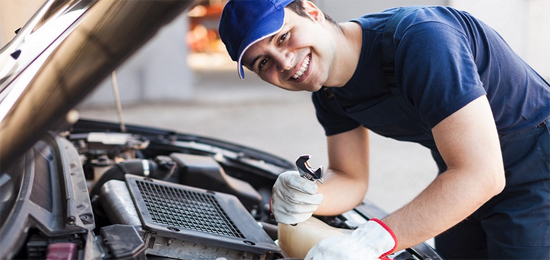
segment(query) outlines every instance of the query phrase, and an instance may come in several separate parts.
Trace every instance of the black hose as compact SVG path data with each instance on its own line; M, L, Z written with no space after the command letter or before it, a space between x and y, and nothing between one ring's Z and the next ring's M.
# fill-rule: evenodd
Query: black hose
M147 171L149 173L148 176L152 178L159 179L165 176L167 174L163 171L160 171L158 165L154 161L150 160L144 160L147 162L148 168L144 167L143 159L130 159L116 164L104 173L94 185L90 192L90 197L94 197L95 195L99 195L101 188L107 181L114 180L119 180L124 181L124 174L131 174L141 176L145 176Z

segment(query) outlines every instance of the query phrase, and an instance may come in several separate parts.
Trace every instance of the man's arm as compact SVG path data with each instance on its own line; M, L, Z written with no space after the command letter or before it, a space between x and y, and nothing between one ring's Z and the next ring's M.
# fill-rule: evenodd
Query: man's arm
M329 215L340 214L345 211L349 210L360 204L364 197L368 187L369 169L369 142L368 129L361 126L350 131L327 137L327 141L329 162L328 168L324 175L325 183L318 185L319 189L318 192L324 195L323 201L315 213L321 215Z
M503 190L505 183L503 164L498 137L493 116L487 98L483 95L451 115L435 126L432 130L437 147L449 169L440 175L422 192L411 202L382 220L393 230L397 238L398 244L397 251L420 243L443 232L463 220L491 198Z

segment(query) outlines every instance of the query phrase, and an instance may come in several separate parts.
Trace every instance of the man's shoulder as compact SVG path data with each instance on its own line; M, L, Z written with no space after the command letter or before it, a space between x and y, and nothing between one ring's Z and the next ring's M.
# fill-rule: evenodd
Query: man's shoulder
M413 28L423 29L427 28L444 26L461 30L471 21L477 19L466 12L446 6L404 6L392 8L376 13L367 14L357 18L350 20L350 22L355 22L361 25L363 30L382 34L391 18L395 24L395 35L398 39L409 30ZM401 12L405 9L409 9L411 11ZM397 14L399 19L395 19Z
M396 30L396 37L402 36L407 32L413 29L418 30L434 29L437 31L443 28L453 29L464 33L468 32L468 28L477 27L478 23L474 22L478 19L466 12L446 6L422 6L409 13L400 20Z

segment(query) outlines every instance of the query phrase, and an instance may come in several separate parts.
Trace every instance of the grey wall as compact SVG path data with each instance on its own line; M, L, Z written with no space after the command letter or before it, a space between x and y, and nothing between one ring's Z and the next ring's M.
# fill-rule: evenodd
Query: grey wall
M449 0L361 0L314 0L313 2L327 14L338 22L342 22L347 21L353 18L361 16L368 13L379 12L389 8L408 5L448 5Z

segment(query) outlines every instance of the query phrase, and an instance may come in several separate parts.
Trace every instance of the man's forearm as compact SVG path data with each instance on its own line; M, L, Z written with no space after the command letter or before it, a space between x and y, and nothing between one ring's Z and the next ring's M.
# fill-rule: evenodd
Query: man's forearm
M471 214L492 197L500 192L503 186L498 183L498 178L493 178L493 174L479 173L465 173L458 170L449 170L439 176L417 197L407 205L386 217L383 220L393 231L396 235L398 242L398 248L395 250L401 250L418 244L441 233L460 222Z
M316 212L313 214L320 215L336 215L352 209L362 202L368 187L368 176L360 180L356 179L352 176L337 173L331 170L328 170L325 176L325 183L318 185L319 189L318 192L324 195L323 201Z
M436 145L448 168L446 172L439 175L414 201L382 220L394 231L398 241L398 250L413 246L439 234L463 220L504 188L505 180L498 135L489 103L485 96L481 96L443 120L432 129L433 134Z

